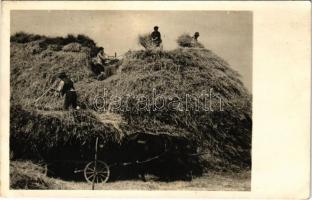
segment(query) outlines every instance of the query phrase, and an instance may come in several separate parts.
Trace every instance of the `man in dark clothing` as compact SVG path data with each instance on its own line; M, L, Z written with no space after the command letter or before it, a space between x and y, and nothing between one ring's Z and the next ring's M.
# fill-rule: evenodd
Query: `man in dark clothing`
M193 35L193 39L197 42L197 40L199 36L199 32L195 32L194 37Z
M79 107L77 105L77 94L74 87L72 80L70 80L64 72L63 72L58 75L58 76L61 80L58 86L57 91L60 92L61 96L63 96L65 95L64 105L64 109L67 110L70 106L75 109L79 109Z
M155 25L154 30L151 34L151 36L152 40L156 47L159 47L162 41L161 39L161 35L159 31L158 30L158 26L156 26Z

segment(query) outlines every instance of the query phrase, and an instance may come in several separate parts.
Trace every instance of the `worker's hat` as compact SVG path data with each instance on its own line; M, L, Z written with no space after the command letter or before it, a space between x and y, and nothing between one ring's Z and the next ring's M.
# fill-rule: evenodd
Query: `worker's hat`
M199 36L199 32L195 32L195 36Z

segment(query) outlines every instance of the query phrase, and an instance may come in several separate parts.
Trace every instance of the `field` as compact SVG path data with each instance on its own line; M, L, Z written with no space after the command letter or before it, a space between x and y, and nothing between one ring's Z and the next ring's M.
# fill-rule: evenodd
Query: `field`
M182 181L178 180L174 181L161 181L158 177L148 174L146 176L146 183L140 179L127 179L111 181L105 183L95 184L95 190L186 190L209 191L249 191L251 188L251 170L244 170L237 172L221 172L212 171L204 173L201 177L195 177L190 181ZM78 181L71 181L55 178L47 177L42 166L33 163L29 161L10 161L10 187L13 189L30 189L75 190L92 190L92 184L86 182L82 179ZM76 175L80 177L80 174Z
M244 171L237 173L216 173L216 172L204 174L202 177L196 178L191 181L179 181L167 182L157 181L157 178L152 176L147 176L147 181L145 182L138 180L125 180L100 184L96 185L95 188L97 190L185 190L220 191L250 191L250 185L251 171ZM61 189L76 190L87 190L91 189L91 185L84 182L65 181L56 179L56 183Z

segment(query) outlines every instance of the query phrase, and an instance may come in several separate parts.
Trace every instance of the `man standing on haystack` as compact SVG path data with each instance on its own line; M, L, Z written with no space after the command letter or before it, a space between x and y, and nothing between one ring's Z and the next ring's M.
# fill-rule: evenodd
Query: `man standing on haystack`
M155 25L154 30L151 34L152 41L156 47L159 47L162 42L161 37L161 35L159 31L158 32L159 27L157 25L156 27Z
M200 35L199 36L199 32L195 32L194 36L192 38L194 41L195 44L198 40L197 40Z
M72 80L69 78L67 76L65 72L61 72L58 76L59 79L61 79L58 86L56 90L63 96L65 95L64 105L64 109L67 111L70 106L74 109L78 110L79 108L79 106L77 106L77 94L74 87Z

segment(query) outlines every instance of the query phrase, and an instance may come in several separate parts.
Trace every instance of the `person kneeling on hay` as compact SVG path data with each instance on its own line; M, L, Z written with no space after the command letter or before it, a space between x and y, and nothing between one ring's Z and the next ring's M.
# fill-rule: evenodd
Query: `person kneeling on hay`
M67 76L65 72L63 72L58 75L59 80L60 78L61 80L56 90L63 96L65 95L64 105L64 109L67 110L70 106L75 109L79 109L79 106L77 106L77 94L74 87L72 80L69 78Z

